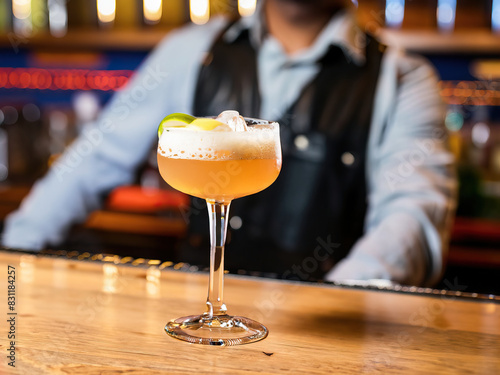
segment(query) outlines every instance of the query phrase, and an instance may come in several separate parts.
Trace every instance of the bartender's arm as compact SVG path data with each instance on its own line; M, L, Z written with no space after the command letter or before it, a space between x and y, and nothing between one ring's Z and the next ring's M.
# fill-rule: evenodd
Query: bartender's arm
M416 285L433 285L441 277L446 258L450 227L456 204L456 180L454 170L454 159L448 148L446 130L444 126L444 107L438 92L436 75L428 63L422 59L408 56L398 51L388 50L386 54L378 90L376 108L368 149L367 173L368 187L368 210L365 226L365 234L355 245L348 256L326 275L326 279L338 281L352 279L361 280L384 279L403 284Z

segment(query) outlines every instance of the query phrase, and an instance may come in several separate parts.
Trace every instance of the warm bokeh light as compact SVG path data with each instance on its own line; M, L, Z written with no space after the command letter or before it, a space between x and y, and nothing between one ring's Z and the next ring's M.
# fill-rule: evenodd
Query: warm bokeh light
M15 18L20 19L25 19L31 16L31 0L12 0L12 11Z
M492 106L500 106L500 90L498 90L493 81L441 81L439 84L440 95L447 104L452 105Z
M387 26L392 27L400 27L403 22L404 16L405 0L386 0L385 15L385 22Z
M448 31L453 30L455 25L456 7L456 0L438 0L437 13L437 23L440 30Z
M12 21L15 34L25 36L30 36L33 30L32 15L32 5L31 0L12 0L12 9L13 17Z
M107 263L109 264L103 264L103 282L102 291L106 293L115 293L117 290L117 280L119 276L119 273L118 268L116 265Z
M500 0L493 0L492 5L492 10L491 21L492 29L498 32L500 32Z
M161 282L160 284L161 273L160 269L156 266L150 266L147 271L146 278L146 291L149 296L158 296L159 294L160 288Z
M238 10L239 14L243 17L251 16L255 12L256 6L256 0L238 0Z
M49 0L48 3L49 24L50 32L53 36L57 37L61 37L65 35L67 31L68 21L67 7L66 3L58 0Z
M210 13L210 0L190 0L190 17L192 22L198 24L204 24L209 21Z
M116 0L97 0L97 10L99 21L103 23L108 23L114 21L115 17L116 9Z
M19 264L21 276L20 279L23 283L29 283L33 282L34 278L35 264L36 256L32 255L22 255L20 258L20 262Z
M113 71L101 70L69 69L51 69L29 68L0 68L0 88L52 90L86 90L115 91L124 86L133 72L129 70L117 70Z
M489 139L491 133L489 125L483 122L479 122L475 124L474 124L471 131L471 137L472 141L477 147L481 148L485 146Z
M154 23L158 22L161 18L162 14L162 0L143 0L143 7L144 17L147 22Z

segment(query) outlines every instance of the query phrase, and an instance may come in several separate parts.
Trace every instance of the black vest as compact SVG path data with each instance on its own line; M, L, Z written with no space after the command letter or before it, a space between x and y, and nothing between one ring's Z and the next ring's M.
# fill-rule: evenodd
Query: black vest
M230 211L232 217L237 216L241 219L230 221L227 244L226 268L234 272L241 268L250 271L270 272L290 278L316 280L348 253L355 241L362 236L366 209L365 157L375 91L384 47L373 39L367 36L366 63L360 66L351 61L338 46L332 46L319 62L320 70L316 77L305 87L296 101L281 119L266 119L280 122L283 157L283 166L280 175L272 186L260 193L233 201ZM260 117L260 98L257 73L256 52L250 43L248 32L244 31L235 41L228 43L221 37L217 38L201 69L196 89L193 112L197 116L212 116L229 109L236 110L246 117ZM208 219L204 202L195 198L192 202L189 234L186 254L196 252L208 259ZM230 228L236 222L242 223L239 229Z

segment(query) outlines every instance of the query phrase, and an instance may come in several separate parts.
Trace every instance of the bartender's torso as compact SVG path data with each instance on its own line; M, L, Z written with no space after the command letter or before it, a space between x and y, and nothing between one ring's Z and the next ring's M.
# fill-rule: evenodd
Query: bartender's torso
M283 166L279 177L273 185L261 193L235 200L232 204L227 246L226 268L231 270L244 269L248 271L272 272L290 278L317 279L347 254L355 242L362 236L366 207L366 152L376 86L383 52L382 45L368 36L365 50L366 62L360 65L353 62L340 47L331 45L326 52L316 63L319 67L318 73L303 87L296 99L279 118L266 118L279 122L283 152ZM224 110L233 109L248 117L260 117L262 101L258 72L258 53L251 44L248 32L242 32L237 39L228 42L221 36L216 39L200 70L194 99L193 114L197 116L216 115ZM208 220L203 202L193 199L190 220L190 229L186 244L187 251L203 251L206 255L208 247ZM283 95L288 94L284 84Z

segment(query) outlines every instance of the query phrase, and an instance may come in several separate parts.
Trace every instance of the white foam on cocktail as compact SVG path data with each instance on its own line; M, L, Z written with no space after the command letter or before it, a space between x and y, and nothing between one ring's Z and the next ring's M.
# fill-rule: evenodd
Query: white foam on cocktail
M254 125L249 127L247 131L229 131L225 132L196 130L181 128L173 128L165 130L159 140L158 153L163 156L171 158L207 160L261 159L274 159L279 151L279 143L274 141L278 136L278 128L271 125Z

